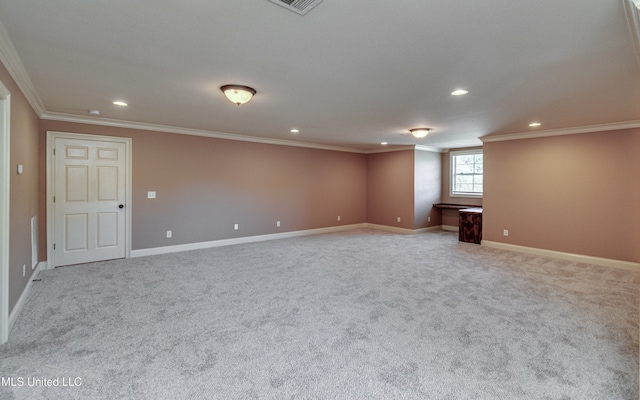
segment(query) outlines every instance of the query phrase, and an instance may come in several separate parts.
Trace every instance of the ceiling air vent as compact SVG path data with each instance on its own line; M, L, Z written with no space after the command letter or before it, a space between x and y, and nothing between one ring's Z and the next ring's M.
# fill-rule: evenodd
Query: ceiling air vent
M303 16L323 0L270 0L270 1L288 9Z

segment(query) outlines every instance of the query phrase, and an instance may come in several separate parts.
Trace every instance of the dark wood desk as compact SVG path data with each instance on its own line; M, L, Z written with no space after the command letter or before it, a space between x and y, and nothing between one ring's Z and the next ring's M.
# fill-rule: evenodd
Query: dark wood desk
M433 207L439 209L453 209L457 210L471 208L477 207L479 206L469 205L454 204L446 203L436 203L438 204L433 204Z
M477 207L473 208L459 209L459 241L480 244L482 239L482 208Z

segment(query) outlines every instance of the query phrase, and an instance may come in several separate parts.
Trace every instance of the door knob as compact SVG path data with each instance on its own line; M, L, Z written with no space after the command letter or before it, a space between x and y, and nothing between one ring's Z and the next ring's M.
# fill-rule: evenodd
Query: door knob
M118 206L120 209L124 208L124 206L125 205L121 204Z

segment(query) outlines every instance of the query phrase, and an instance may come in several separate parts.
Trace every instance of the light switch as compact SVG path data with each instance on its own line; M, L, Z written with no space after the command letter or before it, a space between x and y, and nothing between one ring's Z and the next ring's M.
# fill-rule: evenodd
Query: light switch
M148 199L155 199L156 197L156 192L154 191L148 191L147 196Z
M17 167L17 172L18 174L22 174L23 172L23 166L22 164L18 164Z

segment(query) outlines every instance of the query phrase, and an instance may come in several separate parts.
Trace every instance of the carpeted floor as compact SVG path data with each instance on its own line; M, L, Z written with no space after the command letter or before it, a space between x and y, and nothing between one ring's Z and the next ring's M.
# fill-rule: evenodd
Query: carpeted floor
M455 233L439 232L405 236L367 229L60 268L41 273L7 343L0 347L0 399L541 399L638 399L640 273L519 254L458 242Z

